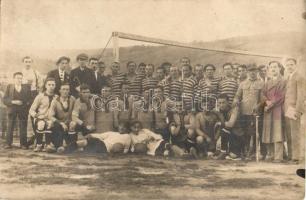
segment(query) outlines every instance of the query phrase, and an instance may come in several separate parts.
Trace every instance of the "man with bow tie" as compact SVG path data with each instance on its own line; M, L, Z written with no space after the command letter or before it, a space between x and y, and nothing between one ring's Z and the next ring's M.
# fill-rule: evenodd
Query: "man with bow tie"
M47 77L51 77L55 79L56 84L55 93L58 94L59 94L59 90L62 84L68 82L69 82L69 75L66 70L69 66L70 60L70 58L65 56L61 56L57 61L56 64L58 68L58 69L53 70L48 73Z

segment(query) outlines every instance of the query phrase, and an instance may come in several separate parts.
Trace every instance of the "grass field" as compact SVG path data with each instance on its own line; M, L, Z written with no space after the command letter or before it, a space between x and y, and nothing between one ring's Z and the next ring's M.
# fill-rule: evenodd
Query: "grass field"
M298 165L263 163L235 161L189 160L170 159L131 155L114 157L98 155L94 156L77 153L70 155L61 155L41 153L35 153L30 150L26 151L17 149L5 150L1 146L0 151L0 200L5 199L42 199L46 200L57 199L88 199L173 199L177 200L182 199L245 199L249 200L256 199L278 199L304 199L304 179L294 175Z

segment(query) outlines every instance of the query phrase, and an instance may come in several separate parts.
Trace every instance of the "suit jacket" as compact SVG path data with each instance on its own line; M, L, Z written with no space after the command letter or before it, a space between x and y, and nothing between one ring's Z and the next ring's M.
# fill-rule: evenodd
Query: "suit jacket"
M289 106L290 106L294 108L296 107L297 95L297 72L294 72L288 80L287 79L286 91L284 105L284 110L286 113Z
M70 79L71 93L74 97L78 97L78 91L75 89L82 84L87 84L90 88L91 92L93 92L94 83L95 77L93 70L86 67L85 66L84 70L81 70L80 67L76 67L78 68L73 69L70 74Z
M51 77L54 78L56 83L55 92L56 93L58 94L59 92L60 87L62 83L67 82L69 82L69 75L65 70L64 77L64 81L61 81L59 73L59 71L60 70L57 69L53 70L49 72L48 71L47 77Z
M305 116L306 110L306 105L304 103L306 100L306 78L301 76L297 78L297 92L296 109L297 111L303 113Z
M9 84L6 89L3 99L3 103L7 106L7 110L8 114L15 112L19 109L23 109L26 111L29 109L31 96L31 90L29 85L23 84L22 83L21 90L21 100L23 104L22 106L12 104L12 100L14 100L14 93L15 85L13 84Z
M101 89L107 85L108 84L107 79L107 77L98 73L97 74L97 79L94 71L94 78L92 92L95 94L99 94L101 93Z

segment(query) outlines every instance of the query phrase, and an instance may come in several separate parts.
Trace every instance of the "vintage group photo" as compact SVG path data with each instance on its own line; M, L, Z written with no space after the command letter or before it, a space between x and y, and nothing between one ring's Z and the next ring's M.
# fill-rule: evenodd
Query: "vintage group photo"
M1 0L0 105L0 200L21 199L204 199L303 199L305 190L306 85L306 6L303 0L264 1L220 0L139 1L71 0Z

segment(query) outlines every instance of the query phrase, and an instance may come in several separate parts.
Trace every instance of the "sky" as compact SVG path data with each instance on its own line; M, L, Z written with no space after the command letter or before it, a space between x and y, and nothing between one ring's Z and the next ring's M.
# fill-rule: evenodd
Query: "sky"
M187 0L89 0L1 0L1 47L6 49L82 49L103 48L107 42L113 31L117 31L184 42L201 41L210 41L232 37L292 31L301 32L305 30L305 21L301 18L301 14L304 10L303 0ZM120 40L120 46L134 45L138 42Z

